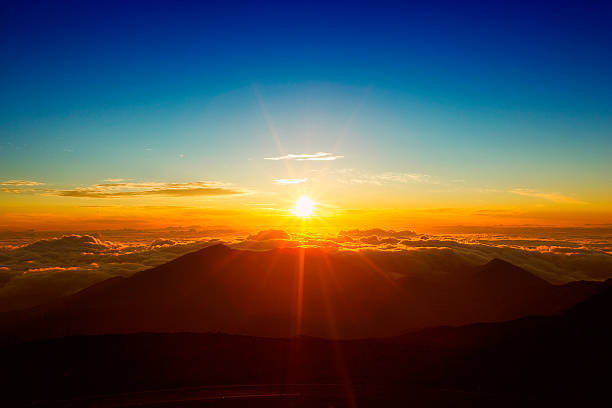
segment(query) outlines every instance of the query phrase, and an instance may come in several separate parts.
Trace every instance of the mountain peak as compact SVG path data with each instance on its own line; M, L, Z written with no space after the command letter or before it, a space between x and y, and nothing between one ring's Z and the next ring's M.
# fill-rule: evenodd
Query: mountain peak
M143 276L151 274L151 273L158 274L173 268L178 268L183 271L193 270L197 270L199 265L203 262L206 263L225 258L234 250L222 243L215 243L215 244L207 246L193 252L181 256L167 263L154 268L142 271L133 276Z
M498 283L510 285L517 285L522 287L531 286L548 286L552 284L540 278L526 270L507 261L498 258L494 258L481 267L479 273L480 277L484 279L495 279Z
M484 268L501 268L499 267L509 268L513 267L514 268L520 268L513 264L509 262L499 258L494 258L488 262L484 265Z
M231 252L231 248L229 247L225 244L220 242L203 248L195 252L200 253L227 253Z

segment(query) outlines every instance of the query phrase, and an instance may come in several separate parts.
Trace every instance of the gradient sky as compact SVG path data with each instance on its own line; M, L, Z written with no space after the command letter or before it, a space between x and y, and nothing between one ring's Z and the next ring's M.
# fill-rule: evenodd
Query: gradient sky
M322 226L373 225L399 228L434 225L575 225L612 224L612 6L605 2L544 3L478 2L393 4L357 2L290 5L271 2L175 2L166 5L153 2L5 2L1 7L0 132L0 229L111 228L181 225L284 224L295 199L303 193L313 197ZM316 156L284 158L291 154Z

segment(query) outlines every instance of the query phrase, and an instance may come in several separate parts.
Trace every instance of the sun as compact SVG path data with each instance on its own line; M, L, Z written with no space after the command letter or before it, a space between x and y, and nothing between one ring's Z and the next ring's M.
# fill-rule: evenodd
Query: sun
M301 217L310 217L313 213L314 207L314 203L309 197L305 196L300 196L296 202L295 207L292 211L296 216Z

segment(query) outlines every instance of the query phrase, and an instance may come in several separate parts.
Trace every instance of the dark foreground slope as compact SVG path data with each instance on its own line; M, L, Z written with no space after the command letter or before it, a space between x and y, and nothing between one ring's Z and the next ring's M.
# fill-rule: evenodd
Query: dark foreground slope
M328 252L317 249L282 249L264 252L234 250L222 245L216 245L181 257L171 262L126 278L113 278L95 285L78 293L32 309L0 315L0 340L11 341L91 334L112 334L146 332L218 332L271 337L289 337L299 334L329 338L358 338L391 336L416 328L509 320L528 315L548 315L562 311L608 286L609 282L576 282L567 285L555 286L507 262L495 260L478 267L460 264L446 266L440 273L424 275L392 262L386 262L390 257L374 259L359 253Z
M514 321L418 331L398 337L382 339L333 341L311 338L275 339L219 334L144 334L74 337L21 344L13 347L4 359L0 380L3 385L3 398L12 406L113 407L124 406L176 407L195 406L363 407L388 406L568 406L605 406L612 401L609 394L609 368L612 361L612 323L612 290L608 290L585 301L561 316L518 319Z

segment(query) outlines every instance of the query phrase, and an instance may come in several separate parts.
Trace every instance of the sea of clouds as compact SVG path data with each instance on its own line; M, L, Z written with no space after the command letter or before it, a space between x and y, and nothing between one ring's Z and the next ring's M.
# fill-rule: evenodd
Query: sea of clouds
M523 268L555 284L578 280L604 280L612 277L612 229L515 229L511 231L426 235L407 230L399 231L379 229L341 231L337 234L291 233L281 230L267 230L247 235L229 230L170 229L150 231L128 230L70 234L47 232L0 233L0 311L14 310L32 306L78 291L95 283L116 276L130 276L136 272L157 266L182 255L218 243L224 243L236 249L265 250L303 246L323 248L328 251L362 251L377 264L383 266L390 262L412 272L433 273L446 269L452 270L458 264L483 264L494 258L503 259Z

